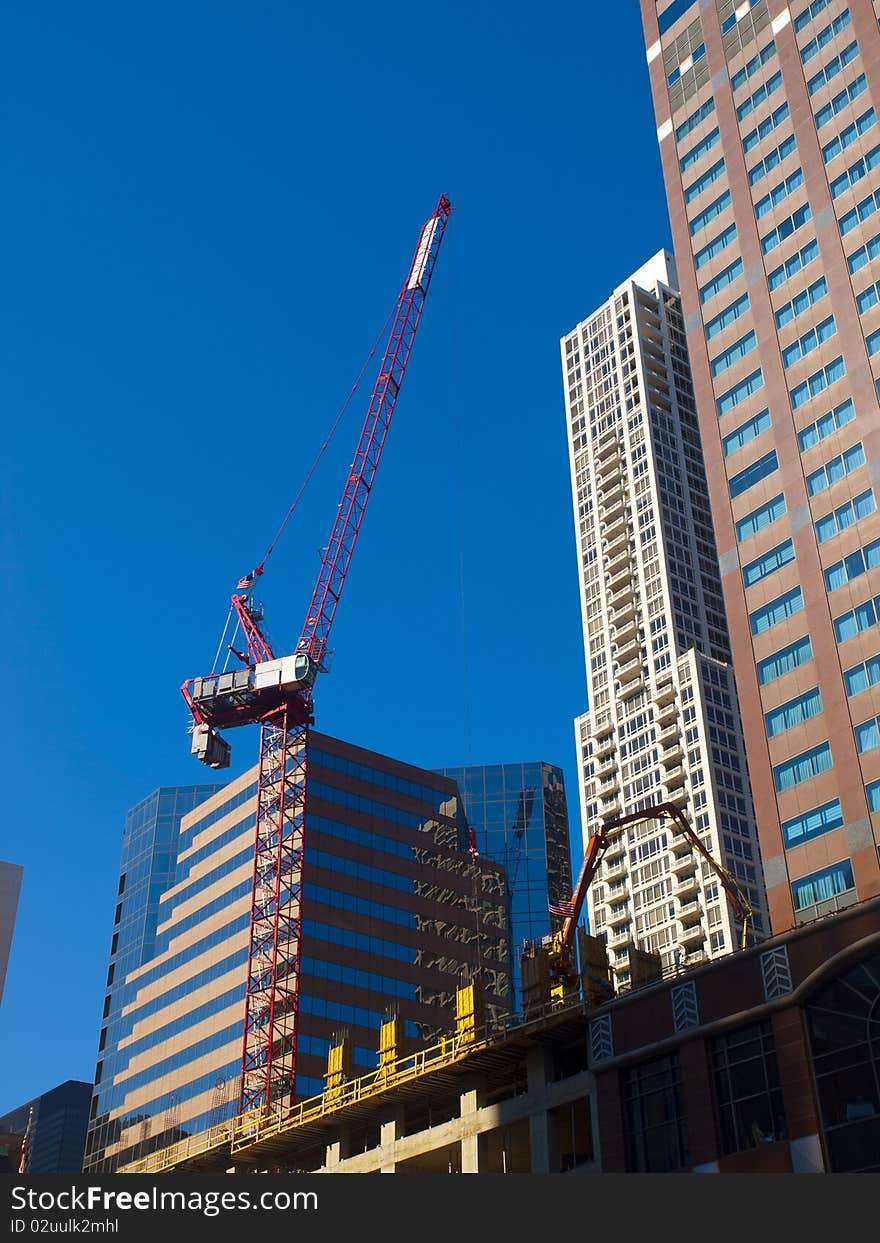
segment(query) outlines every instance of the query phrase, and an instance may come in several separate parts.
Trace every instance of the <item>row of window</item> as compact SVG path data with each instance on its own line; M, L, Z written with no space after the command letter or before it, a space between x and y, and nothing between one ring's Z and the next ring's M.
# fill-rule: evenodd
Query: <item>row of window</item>
M787 369L814 351L822 344L836 334L837 330L834 316L830 315L796 339L782 350L782 356L783 366Z
M756 219L761 219L782 202L805 182L802 168L798 167L770 191L754 204L754 208Z
M862 442L858 442L834 458L829 460L816 470L806 475L806 483L808 494L812 497L820 493L852 472L865 463L865 456Z
M800 408L813 398L846 375L846 369L842 356L839 356L789 391L789 398L793 410Z
M880 210L880 189L870 194L837 220L842 237L853 229ZM875 152L876 158L875 163L880 165L880 147L876 147Z
M803 64L807 63L825 46L838 36L842 30L848 27L852 21L849 10L845 10L819 32L815 38L805 45L801 52L801 60Z
M763 580L794 560L795 556L793 542L789 539L771 549L758 558L742 567L742 575L744 586L749 587Z
M880 540L875 540L843 558L824 571L826 589L829 593L864 574L869 570L880 566Z
M770 171L796 150L796 140L793 134L785 138L777 147L772 150L758 163L749 170L749 181L752 186L760 181Z
M808 79L807 84L808 93L812 95L829 83L847 65L858 56L859 51L857 42L853 40L839 53L832 57L822 69Z
M851 145L870 128L876 123L876 113L873 106L845 128L822 148L823 161L827 164Z
M724 456L729 456L749 443L764 431L769 429L771 425L771 418L769 410L765 408L723 438L722 445Z
M761 239L762 254L768 254L812 218L812 210L810 205L807 201L784 219L773 229Z
M761 505L741 519L735 523L737 542L742 542L773 523L787 512L787 509L783 494L779 494Z
M869 489L828 514L817 519L814 524L818 542L822 543L851 526L857 521L876 510L876 504L873 491Z
M775 315L777 328L783 328L811 306L827 295L828 287L826 278L822 276L796 295L788 302L781 306Z
M755 331L751 330L710 361L710 368L712 376L716 378L755 349L757 345L757 339Z
M773 738L817 715L822 711L821 695L818 687L813 687L808 691L765 714L765 724L768 738Z
M867 89L866 75L862 73L818 110L814 118L817 130L821 128L852 103Z

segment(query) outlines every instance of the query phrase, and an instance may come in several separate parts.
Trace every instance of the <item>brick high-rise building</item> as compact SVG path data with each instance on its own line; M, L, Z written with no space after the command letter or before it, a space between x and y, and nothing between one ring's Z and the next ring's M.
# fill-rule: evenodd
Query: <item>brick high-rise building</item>
M692 371L772 924L776 932L880 892L880 521L876 490L880 475L880 123L880 3L876 0L670 0L640 0L649 69Z

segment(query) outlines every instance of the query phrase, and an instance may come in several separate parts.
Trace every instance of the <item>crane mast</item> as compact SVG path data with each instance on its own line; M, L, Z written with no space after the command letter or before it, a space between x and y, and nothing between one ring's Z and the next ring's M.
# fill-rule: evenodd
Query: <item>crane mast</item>
M421 316L451 206L444 194L423 227L396 304L392 326L298 643L292 655L277 658L261 630L262 613L250 594L254 578L262 572L262 566L241 582L231 601L249 647L244 669L187 681L181 689L194 720L192 752L211 767L228 767L229 747L218 731L249 723L260 723L254 859L239 1112L260 1108L285 1110L292 1104L295 1091L309 732L313 719L313 688L318 673L325 671L329 636Z

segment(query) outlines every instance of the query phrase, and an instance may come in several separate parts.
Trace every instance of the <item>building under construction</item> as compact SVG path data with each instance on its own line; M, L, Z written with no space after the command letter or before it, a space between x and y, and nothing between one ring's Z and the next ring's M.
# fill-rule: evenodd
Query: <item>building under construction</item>
M401 1056L394 1022L382 1028L379 1069L365 1076L350 1075L347 1042L330 1049L323 1094L276 1118L258 1109L156 1153L125 1172L183 1171L376 1173L731 1172L880 1172L880 1102L876 1072L880 1032L880 899L873 899L702 966L657 979L657 960L637 951L631 955L627 990L602 1001L594 942L579 995L538 1008L526 1021L494 1029L485 1023L473 985L459 990L456 1034L413 1056Z

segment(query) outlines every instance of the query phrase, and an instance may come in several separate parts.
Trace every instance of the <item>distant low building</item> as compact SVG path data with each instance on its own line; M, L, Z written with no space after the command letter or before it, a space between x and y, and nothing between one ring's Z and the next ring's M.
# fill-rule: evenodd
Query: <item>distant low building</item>
M82 1171L89 1112L93 1084L81 1081L69 1080L0 1117L0 1171L5 1161L9 1163L11 1172L18 1172L22 1143L24 1148L24 1166L21 1172L31 1174L59 1174L78 1173Z
M0 1002L2 997L11 945L23 871L21 866L0 861Z

